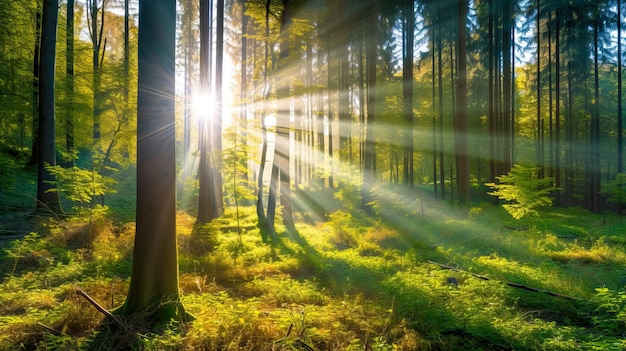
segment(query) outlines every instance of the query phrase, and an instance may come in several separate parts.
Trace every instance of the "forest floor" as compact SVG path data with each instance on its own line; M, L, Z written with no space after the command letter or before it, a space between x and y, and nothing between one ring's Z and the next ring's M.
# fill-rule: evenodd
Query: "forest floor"
M466 208L450 207L443 202L408 204L399 197L383 205L373 217L360 212L337 209L312 220L312 211L296 212L298 241L278 225L278 242L269 245L261 240L253 207L227 208L223 217L207 225L197 227L193 216L181 211L177 216L182 304L196 319L187 325L172 324L160 332L119 330L77 292L83 291L110 311L124 302L128 287L135 224L111 220L112 216L99 214L89 218L70 217L63 220L30 216L19 206L3 211L2 234L10 239L0 241L0 350L98 350L121 349L146 350L582 350L625 349L626 341L623 331L626 324L626 277L625 224L614 214L593 214L577 208L545 210L521 226L499 207L485 203Z

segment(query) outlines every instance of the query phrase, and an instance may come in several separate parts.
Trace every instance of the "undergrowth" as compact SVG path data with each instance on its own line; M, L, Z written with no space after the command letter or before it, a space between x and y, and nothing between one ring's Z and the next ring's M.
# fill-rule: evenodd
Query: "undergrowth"
M254 225L255 211L252 207L239 208L239 222L235 210L230 207L219 221L196 228L193 217L181 212L178 217L180 284L183 305L197 318L187 326L172 323L160 332L125 332L108 323L104 316L76 292L83 291L109 311L123 303L129 284L134 225L115 223L104 214L88 221L75 218L47 222L36 231L8 243L0 253L0 350L132 349L137 350L549 350L623 349L626 345L622 332L626 324L626 255L616 233L621 229L618 218L603 222L603 217L585 213L586 221L561 222L568 211L549 212L524 231L508 229L510 219L502 210L486 204L466 211L428 205L417 215L389 220L385 212L374 222L353 211L340 210L331 214L325 222L297 223L302 242L291 241L286 233L279 233L279 243L266 245ZM509 283L535 288L538 292L514 288ZM545 291L566 295L572 298L553 297Z

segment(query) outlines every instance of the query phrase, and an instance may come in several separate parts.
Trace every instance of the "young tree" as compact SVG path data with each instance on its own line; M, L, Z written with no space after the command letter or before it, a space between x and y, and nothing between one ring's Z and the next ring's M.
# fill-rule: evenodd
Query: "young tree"
M489 194L507 202L502 206L514 219L520 220L529 215L538 215L537 208L552 205L552 200L551 195L556 189L549 184L553 183L551 178L538 178L538 168L524 166L516 164L508 174L496 177L499 183L487 183L486 185L494 189Z
M52 189L54 177L47 167L56 165L55 122L55 76L56 44L58 17L58 0L46 0L43 4L42 16L41 49L39 68L39 106L38 141L37 145L38 151L38 172L37 205L38 209L47 209L56 213L61 213L61 208L58 193Z
M179 299L177 244L176 237L176 197L175 193L176 179L175 150L175 42L176 0L140 0L139 5L138 83L137 162L137 189L136 230L131 279L126 301L117 311L120 315L134 317L134 322L149 327L162 327L173 318L183 322L190 319Z

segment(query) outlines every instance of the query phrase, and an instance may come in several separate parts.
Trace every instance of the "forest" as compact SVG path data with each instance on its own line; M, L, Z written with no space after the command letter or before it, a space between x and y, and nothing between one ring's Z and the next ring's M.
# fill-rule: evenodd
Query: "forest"
M0 296L0 350L600 350L626 350L626 174L624 167L622 84L622 1L597 0L0 0Z

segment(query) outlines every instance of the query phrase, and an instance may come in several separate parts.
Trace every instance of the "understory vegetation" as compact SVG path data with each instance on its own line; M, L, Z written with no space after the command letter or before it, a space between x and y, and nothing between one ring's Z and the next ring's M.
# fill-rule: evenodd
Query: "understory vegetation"
M171 350L583 350L624 349L626 341L622 333L626 324L626 256L621 219L613 214L597 215L578 208L543 210L522 229L501 207L486 203L463 209L447 207L445 203L422 203L414 213L401 213L393 203L382 204L375 218L340 206L319 222L299 216L296 236L279 227L279 241L268 245L261 240L254 207L227 208L224 216L203 227L195 225L195 218L181 211L178 216L180 284L184 306L196 319L187 325L171 324L159 333L134 329L132 320L123 321L124 329L112 322L82 295L87 295L108 311L122 304L128 289L135 224L113 219L122 217L101 211L60 219L41 219L16 212L4 218L3 230L9 234L11 226L29 229L27 234L14 238L4 235L0 255L0 349L49 350L102 349Z

